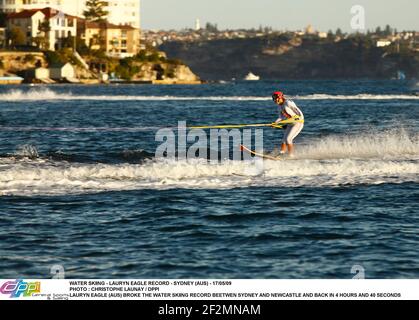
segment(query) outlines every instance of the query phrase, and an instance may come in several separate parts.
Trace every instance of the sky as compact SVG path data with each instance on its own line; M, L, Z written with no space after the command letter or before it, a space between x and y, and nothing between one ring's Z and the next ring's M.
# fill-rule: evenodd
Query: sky
M196 19L199 18L203 27L208 22L218 25L219 29L258 28L262 26L269 26L279 30L301 30L310 24L317 30L322 31L335 30L339 28L346 32L352 31L350 22L352 18L351 9L353 5L362 5L365 9L365 23L366 29L374 29L378 26L384 27L388 24L400 30L419 30L419 0L413 0L141 0L142 29L173 29L194 28Z

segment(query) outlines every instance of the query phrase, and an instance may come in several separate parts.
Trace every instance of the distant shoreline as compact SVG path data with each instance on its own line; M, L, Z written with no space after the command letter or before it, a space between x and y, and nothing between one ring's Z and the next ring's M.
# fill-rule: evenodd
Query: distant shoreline
M65 86L84 85L88 86L91 85L123 85L127 84L134 85L132 84L139 85L159 85L157 86L166 85L199 85L208 83L203 81L166 81L162 80L144 81L134 81L112 82L104 82L96 81L98 82L93 81L85 82L82 81L78 83L63 83L65 82L57 83L30 83L24 82L18 83L13 80L6 80L2 81L0 78L0 86L58 86L67 85Z

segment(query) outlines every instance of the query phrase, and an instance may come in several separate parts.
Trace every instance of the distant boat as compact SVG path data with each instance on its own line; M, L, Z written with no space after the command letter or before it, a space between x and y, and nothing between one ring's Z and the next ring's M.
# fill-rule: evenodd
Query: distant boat
M256 81L260 80L260 76L258 76L254 74L251 72L249 72L244 79L244 80L249 81Z

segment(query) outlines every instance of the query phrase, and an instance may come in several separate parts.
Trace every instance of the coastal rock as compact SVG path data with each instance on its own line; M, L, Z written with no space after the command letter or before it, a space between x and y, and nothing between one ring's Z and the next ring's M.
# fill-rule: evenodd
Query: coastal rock
M169 63L138 63L135 65L139 68L139 72L134 75L132 79L138 81L146 81L167 80L185 82L193 82L200 81L199 77L195 74L192 71L188 66L181 64L174 65Z
M22 52L8 51L0 52L0 59L3 73L9 72L10 73L20 73L23 71L36 68L37 67L46 67L47 65L45 58L43 53L37 52Z
M176 80L183 81L198 81L200 80L198 76L192 72L192 71L188 66L184 65L180 65L175 68L174 73Z
M127 63L117 59L105 59L101 60L93 56L87 56L83 59L90 68L89 70L82 64L74 60L71 52L65 52L66 55L61 54L61 60L74 62L72 64L75 71L75 78L84 83L101 83L100 77L103 72L115 72L118 76L119 67L124 63L127 73L120 78L132 81L144 82L179 83L196 83L201 82L199 78L190 68L179 61L174 59L169 60L164 52L159 52L156 61L148 62L131 60ZM0 52L0 74L18 74L25 78L25 82L40 82L33 76L35 68L48 68L48 63L46 55L40 52L21 52L12 51L8 52Z

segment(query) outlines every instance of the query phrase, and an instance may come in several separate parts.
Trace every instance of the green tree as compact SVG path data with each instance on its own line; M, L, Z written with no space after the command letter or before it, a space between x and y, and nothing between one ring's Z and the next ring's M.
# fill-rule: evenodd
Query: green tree
M160 56L158 52L153 52L147 56L147 60L150 62L159 62L160 60Z
M382 35L382 32L381 27L377 27L375 33L378 35Z
M6 13L2 12L0 12L0 27L6 27L7 15Z
M65 38L64 37L62 44L63 48L73 48L73 50L76 43L76 40L74 36L69 36Z
M92 50L93 50L93 47L98 46L100 47L102 42L102 38L100 34L94 34L89 41L89 49Z
M213 24L209 22L207 23L206 24L206 31L211 32L218 32L218 26L217 24Z
M343 33L341 29L339 28L337 29L335 34L337 35L335 36L342 37L343 35Z
M116 68L115 70L117 74L120 78L129 80L133 78L133 76L140 72L140 67L134 64L133 63L133 59L129 58L125 58L127 59L122 59L119 64Z
M144 62L147 61L147 52L146 50L142 50L135 56L135 60L140 62Z
M272 31L273 30L272 27L265 27L264 29L264 33L268 33Z
M86 5L87 9L83 13L86 19L86 20L96 22L102 22L106 21L107 16L109 12L105 11L104 9L107 4L107 2L106 1L96 0L87 0Z
M38 29L38 37L34 38L34 41L39 48L44 50L48 50L49 48L49 33L51 30L51 28L49 20L44 20L39 24Z
M49 66L54 65L52 64L57 64L66 62L62 55L59 54L59 52L53 51L46 51L45 54L45 56Z
M9 40L10 40L13 47L14 47L25 44L25 36L23 32L20 28L14 27L12 27L9 32Z
M386 27L384 33L385 36L389 36L392 35L393 30L392 29L390 26L391 25L386 25Z
M91 53L91 52L90 48L86 45L85 41L81 37L77 37L76 42L76 50L79 54L84 55L90 55Z

